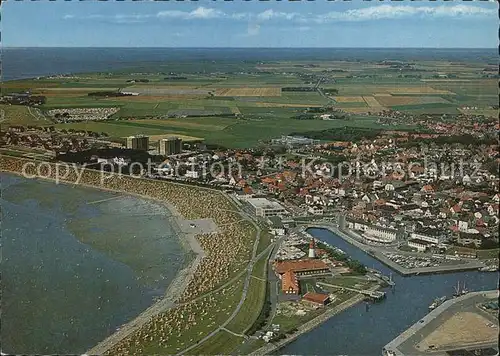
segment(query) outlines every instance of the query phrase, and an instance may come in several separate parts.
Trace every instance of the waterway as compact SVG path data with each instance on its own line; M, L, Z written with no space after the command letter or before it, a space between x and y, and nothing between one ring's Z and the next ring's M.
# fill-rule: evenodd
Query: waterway
M383 347L401 333L428 313L428 305L437 297L445 295L451 297L458 282L465 283L466 288L471 291L490 290L498 288L499 273L466 272L402 277L380 262L342 239L331 232L323 229L308 229L309 233L316 238L339 248L368 267L377 269L387 275L391 273L396 285L394 289L386 289L387 297L382 303L370 304L368 311L364 303L359 304L333 317L310 332L301 336L277 352L282 355L299 354L306 355L327 355L372 356L380 355Z
M2 261L1 265L2 285L1 311L2 315L1 348L4 353L15 354L75 354L84 352L115 331L117 327L132 319L153 303L156 298L161 297L179 270L191 261L192 255L186 252L176 235L169 219L170 212L161 204L121 194L39 180L32 180L8 174L0 173L1 194Z

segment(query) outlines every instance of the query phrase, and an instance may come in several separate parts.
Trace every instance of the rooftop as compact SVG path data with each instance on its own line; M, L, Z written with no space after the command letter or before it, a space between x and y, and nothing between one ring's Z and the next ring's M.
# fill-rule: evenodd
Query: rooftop
M327 303L326 302L329 298L329 296L325 294L311 292L307 292L303 297L303 299L316 303L323 304Z
M288 271L299 272L304 271L319 270L328 269L328 265L324 262L320 260L314 259L309 259L305 260L294 260L278 261L274 264L276 272L280 274L283 274Z
M250 198L246 201L250 204L255 208L267 208L280 209L284 209L281 204L277 203L278 202L271 201L265 198Z

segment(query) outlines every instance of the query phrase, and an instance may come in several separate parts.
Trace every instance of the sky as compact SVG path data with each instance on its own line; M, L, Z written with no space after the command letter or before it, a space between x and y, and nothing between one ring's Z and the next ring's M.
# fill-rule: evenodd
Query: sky
M353 47L368 47L487 48L496 48L498 44L498 4L494 1L406 1L378 2L372 1L285 1L220 1L61 1L52 2L40 1L6 1L1 6L1 37L4 47Z

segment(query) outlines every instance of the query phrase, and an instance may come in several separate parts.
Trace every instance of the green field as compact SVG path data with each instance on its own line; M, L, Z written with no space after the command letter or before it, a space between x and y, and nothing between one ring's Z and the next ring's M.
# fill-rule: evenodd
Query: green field
M376 119L354 114L344 121L296 120L292 118L304 112L308 105L315 106L333 105L345 109L353 108L369 111L370 107L364 102L335 102L314 91L293 92L281 91L281 96L210 96L207 92L225 88L312 87L319 77L325 78L320 87L338 90L338 96L361 96L377 98L373 95L411 96L417 100L422 96L422 104L392 105L384 107L416 114L458 114L458 108L466 106L478 107L475 112L495 116L496 111L490 107L498 102L497 80L481 78L481 70L487 65L478 61L451 65L449 61L415 61L413 69L397 69L371 62L351 62L330 60L320 61L295 61L286 60L267 63L221 61L216 63L205 61L189 61L184 63L148 64L111 73L86 73L67 78L13 81L2 84L3 93L31 89L33 93L47 96L47 103L41 107L42 111L55 108L116 107L120 109L112 118L135 120L125 121L57 124L58 127L75 128L105 132L114 138L143 133L152 135L175 134L206 138L206 142L236 148L255 146L264 141L294 132L312 131L347 126L377 128ZM111 91L121 88L143 88L167 90L168 95L147 94L131 97L109 98L87 96L89 92L106 90ZM4 124L43 124L23 108L5 108L8 113ZM139 119L164 117L185 114L190 117L185 118L186 125L160 120L154 123L139 123ZM171 71L185 78L180 80L166 79ZM450 103L431 103L432 97L441 97ZM457 78L448 79L436 78L446 73ZM147 78L147 83L129 81ZM386 126L387 129L401 129L401 126ZM224 127L215 129L222 121ZM412 78L404 76L421 76Z
M245 333L247 329L251 327L259 315L258 311L260 312L264 304L266 289L266 278L265 274L267 262L267 254L263 256L255 263L249 285L248 292L241 310L227 326L229 330L239 334Z
M190 351L190 354L195 355L230 355L241 343L244 339L240 337L233 335L226 331L222 330L206 341Z

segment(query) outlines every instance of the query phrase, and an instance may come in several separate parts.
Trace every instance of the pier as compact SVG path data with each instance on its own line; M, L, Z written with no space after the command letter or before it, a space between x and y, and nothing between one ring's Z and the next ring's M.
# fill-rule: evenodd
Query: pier
M498 350L498 321L495 313L489 313L478 307L482 303L498 300L498 291L492 291L472 292L460 297L449 300L440 305L389 343L383 349L383 356L414 356L425 355L429 353L441 355L445 352L461 351L463 350L471 352L476 349L490 348Z

